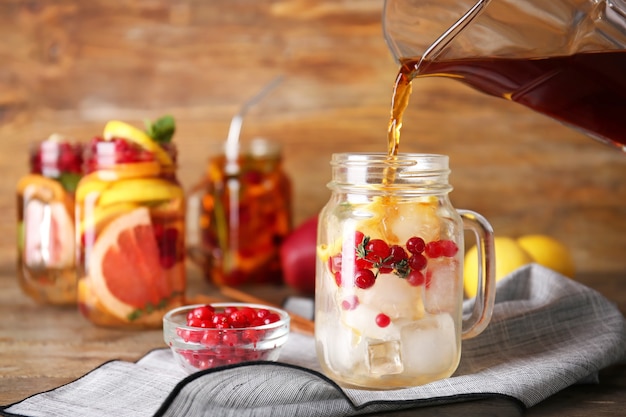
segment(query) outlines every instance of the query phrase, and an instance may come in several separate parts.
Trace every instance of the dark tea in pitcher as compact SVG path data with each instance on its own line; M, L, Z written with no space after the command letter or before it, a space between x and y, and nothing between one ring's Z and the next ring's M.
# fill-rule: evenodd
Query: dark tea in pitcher
M395 85L392 119L392 125L397 125L408 102L411 81L415 78L433 76L454 78L484 93L516 102L582 131L592 137L624 150L626 145L626 64L626 52L621 51L580 53L567 56L525 59L490 58L486 57L452 60L430 61L411 58L403 61ZM390 139L390 145L395 142Z

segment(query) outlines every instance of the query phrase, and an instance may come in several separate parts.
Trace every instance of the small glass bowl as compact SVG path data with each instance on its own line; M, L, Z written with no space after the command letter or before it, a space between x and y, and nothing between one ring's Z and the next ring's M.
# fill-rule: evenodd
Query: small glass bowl
M195 327L187 326L187 315L196 308L205 306L202 304L184 306L168 311L163 319L164 340L171 349L176 360L188 373L220 366L252 361L275 361L279 358L281 348L287 341L290 329L290 317L287 311L259 304L239 303L215 303L209 305L214 308L216 313L223 312L225 308L230 307L241 309L245 307L260 310L266 310L279 316L279 320L272 323L253 327L225 328L224 329Z

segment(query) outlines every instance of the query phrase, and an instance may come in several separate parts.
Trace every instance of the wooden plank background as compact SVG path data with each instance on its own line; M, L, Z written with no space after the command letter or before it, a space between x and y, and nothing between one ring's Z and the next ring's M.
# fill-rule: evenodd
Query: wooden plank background
M101 132L106 120L117 118L141 126L143 119L170 113L178 119L179 173L183 185L189 189L201 176L206 159L225 139L230 121L243 102L279 74L285 76L283 83L248 114L243 127L242 141L261 135L283 144L286 168L294 182L296 223L318 212L330 195L325 186L330 177L329 158L334 151L386 151L386 133L392 86L397 68L385 44L381 28L382 0L87 0L0 0L0 264L11 264L15 257L15 183L27 170L27 145L56 131L85 141ZM450 154L454 206L482 212L493 224L498 235L545 233L565 241L573 252L579 273L626 272L626 155L514 104L481 95L451 80L425 79L414 83L413 95L405 120L401 150Z

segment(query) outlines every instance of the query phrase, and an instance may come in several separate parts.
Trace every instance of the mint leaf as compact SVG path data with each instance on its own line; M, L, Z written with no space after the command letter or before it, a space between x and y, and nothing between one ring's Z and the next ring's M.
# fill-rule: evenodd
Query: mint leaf
M166 115L153 122L149 120L144 120L145 128L145 132L156 142L160 144L167 143L171 142L173 136L175 132L175 121L173 117L169 115Z
M58 180L66 191L73 193L75 192L79 181L80 181L82 175L68 172L63 172L58 178Z

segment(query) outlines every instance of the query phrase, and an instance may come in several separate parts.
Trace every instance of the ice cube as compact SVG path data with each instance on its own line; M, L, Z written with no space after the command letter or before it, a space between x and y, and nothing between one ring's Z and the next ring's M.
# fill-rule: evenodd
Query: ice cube
M445 313L425 317L405 325L401 328L401 352L405 373L418 375L431 374L451 374L458 364L460 348L460 337L455 327L454 321L450 315Z
M324 341L324 355L330 367L337 372L345 372L351 370L358 362L362 362L365 352L365 345L362 341L361 337L350 329L342 325L339 321L328 315L321 317L316 317L316 321L324 324L316 326L316 339Z
M355 292L359 300L360 305L364 305L387 315L392 319L403 318L413 320L422 316L424 311L422 300L423 286L411 286L406 279L401 278L394 274L380 274L376 280L374 286L364 290L358 289Z
M382 221L382 225L384 232L384 236L388 242L404 245L408 239L414 236L420 236L426 241L436 240L440 234L441 223L437 211L437 205L430 202L422 202L416 203L413 201L406 203L399 203L388 207L388 211Z
M441 257L441 258L430 259L428 263L428 269L426 272L428 284L424 295L424 306L427 312L432 313L437 313L446 312L454 314L460 309L462 301L462 271L456 258Z
M402 373L404 369L401 354L401 346L398 340L381 342L377 341L368 341L367 346L367 367L369 372L373 374L385 375Z
M385 327L380 327L376 322L377 315L382 313L380 310L368 305L360 303L355 309L342 311L342 321L345 326L353 330L356 334L365 338L376 339L381 341L390 340L394 340L399 338L399 329L394 321Z

